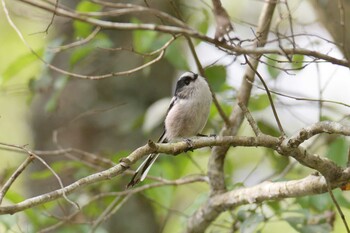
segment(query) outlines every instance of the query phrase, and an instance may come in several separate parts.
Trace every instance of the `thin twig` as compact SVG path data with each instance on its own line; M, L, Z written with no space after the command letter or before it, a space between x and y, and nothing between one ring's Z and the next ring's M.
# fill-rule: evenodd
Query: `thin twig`
M347 221L342 210L341 211L341 206L340 208L339 204L334 196L330 182L329 182L326 177L327 190L332 200L335 205L338 212L341 218L346 229L347 233L350 233L350 229L348 225Z
M48 48L48 50L53 52L56 53L61 52L65 50L80 46L88 43L94 38L95 38L97 34L98 34L101 29L101 27L96 27L91 33L90 35L89 35L85 38L74 42L69 44L64 45L54 48Z
M115 72L110 73L101 75L83 75L71 72L68 71L55 66L45 61L28 43L25 39L20 31L17 27L12 20L10 16L4 0L1 0L6 17L8 22L18 35L27 48L42 62L51 69L62 74L66 75L71 77L84 79L95 80L103 79L112 77L119 76L129 75L145 68L159 61L163 58L166 49L176 38L175 36L173 37L161 47L164 49L162 49L157 57L150 61L139 66L125 71ZM57 12L60 8L54 11L54 12L58 13ZM30 1L26 3L31 3Z
M35 157L30 154L29 155L15 171L11 176L5 183L1 189L0 192L0 206L6 194L9 189L14 182L25 169L34 159Z
M60 177L58 175L42 158L37 155L32 151L28 149L24 146L15 145L6 143L0 143L0 145L16 148L22 150L28 154L29 156L34 158L40 161L55 177L59 184L61 189L64 189L65 186L64 186L62 181ZM75 202L71 200L67 197L65 191L64 193L63 191L62 196L66 201L74 206L79 209L79 205ZM19 166L22 167L24 170L23 166ZM10 187L9 185L7 189ZM12 183L11 181L10 186ZM19 172L18 174L20 174Z
M120 208L122 207L122 205L133 195L128 195L124 197L117 196L115 198L101 214L93 224L91 228L90 233L94 233L99 225L104 221L105 221L114 213Z
M245 116L254 132L256 136L262 135L261 134L261 132L258 126L248 109L242 102L238 101L238 104Z
M300 48L296 49L292 48L284 48L283 52L279 49L271 48L260 48L246 49L242 47L238 46L233 46L230 44L224 43L220 43L214 38L209 37L201 34L197 31L193 29L181 27L163 25L145 24L122 23L116 22L105 21L100 19L92 18L81 15L77 12L69 11L63 8L59 8L55 10L54 7L47 5L43 3L29 0L18 0L20 1L34 6L50 12L56 12L56 14L65 17L82 21L103 28L109 29L132 30L148 30L157 31L170 34L178 34L178 33L190 36L201 40L208 43L216 46L221 49L223 49L230 54L234 53L239 54L253 54L257 55L268 54L292 55L297 54L314 57L320 59L327 61L333 64L337 64L342 66L349 67L348 61L343 59L338 59L329 55L315 51ZM265 21L268 25L270 22Z
M280 121L275 107L273 102L271 94L268 87L267 86L264 80L260 74L253 66L248 59L246 55L244 55L246 62L248 65L255 73L258 77L262 83L264 87L270 102L273 113L279 129L283 137L284 136L286 135L283 129L283 127Z

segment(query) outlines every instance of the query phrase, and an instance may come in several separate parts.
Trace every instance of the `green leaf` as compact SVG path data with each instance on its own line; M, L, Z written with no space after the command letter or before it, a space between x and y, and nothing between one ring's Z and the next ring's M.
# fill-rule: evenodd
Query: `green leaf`
M208 80L209 84L215 93L216 92L221 92L222 90L222 88L226 81L226 75L227 75L225 66L217 65L215 66L211 66L205 69L205 74Z
M281 214L281 205L280 201L269 201L265 203L273 210L273 212L278 216L282 215Z
M6 194L6 196L5 196L7 200L11 201L13 203L17 203L22 201L26 199L17 192L11 191L11 188Z
M113 46L113 42L111 40L107 35L103 33L100 33L97 35L96 36L92 42L93 46L98 47L100 47L109 48Z
M302 216L300 217L288 217L284 219L289 223L290 227L291 226L296 230L297 230L299 233L304 226L305 226L306 222L306 216Z
M186 213L189 213L191 215L200 208L203 204L204 203L208 200L208 195L209 197L208 193L204 192L199 194L198 195L189 206L186 210Z
M326 156L340 166L346 166L347 162L348 150L349 145L348 144L344 137L340 137L334 140L330 145L327 152Z
M333 121L333 120L330 116L326 116L324 115L320 117L319 121Z
M90 24L76 20L73 23L74 32L74 36L77 38L84 38L88 36L92 33L93 26Z
M309 202L310 206L311 207L315 210L316 210L321 213L332 208L333 204L333 203L328 193L323 193L325 194L322 194L310 196Z
M44 171L39 171L33 172L30 174L30 178L37 180L43 180L53 176L52 172L49 170L42 170Z
M289 162L290 162L289 157L279 155L272 150L270 149L266 149L267 151L268 159L272 167L277 172L281 172L288 166Z
M100 11L102 9L101 5L90 2L92 1L86 0L82 0L84 1L80 1L76 8L77 11L80 12L93 12Z
M102 33L100 34L99 34L94 38L90 44L83 46L77 47L72 53L70 57L70 66L73 67L80 61L88 56L91 52L95 51L96 47L102 47L107 48L112 47L113 44L109 37Z
M343 192L343 191L339 189L335 189L334 191L333 189L333 193L336 199L340 206L342 206L346 208L349 208L350 204L350 202L345 196L347 192Z
M297 231L301 233L328 233L332 231L332 227L327 223L325 223L326 219L319 219L319 216L314 216L312 215L308 212L303 212L305 213L300 212L301 216L295 217L288 217L284 219ZM315 222L316 218L317 219L319 220Z
M324 194L315 195L311 196L307 196L301 197L296 199L297 201L303 209L306 209L316 211L317 213L321 213L331 208L333 204L333 203L328 193L324 193Z
M152 199L157 200L157 203L161 204L159 205L162 206L171 206L171 203L173 199L174 191L174 187L172 186L164 186L156 189L149 189L144 192L146 195L152 197ZM166 214L166 210L163 208L158 205L155 205L154 207L161 215Z
M112 155L112 156L111 160L114 161L118 161L122 158L126 157L132 152L128 150L119 150L119 151Z
M202 34L206 34L208 30L209 26L209 11L208 13L207 9L203 8L202 10L202 14L201 15L205 18L200 20L199 19L198 30L198 31L202 33Z
M292 68L296 70L300 70L303 67L304 55L295 54L294 56L293 54L292 61Z
M49 112L53 112L57 107L57 105L61 92L65 86L68 80L68 77L64 76L60 76L62 77L57 78L54 83L54 91L52 94L50 98L47 102L45 106L45 111Z
M142 53L146 53L151 52L154 47L156 39L158 36L158 32L149 30L134 30L133 33L133 46L136 51ZM130 21L133 23L138 24L141 22L138 19L134 18Z
M280 132L278 131L276 127L272 126L268 123L263 121L258 121L257 123L260 130L265 134L272 135L270 136L278 137L280 136Z
M274 67L278 67L278 61L277 63L279 56L274 54L273 54L268 56L267 57L267 68L268 72L273 79L276 79L279 75L281 72L281 70Z
M74 33L75 37L86 37L91 34L92 30L94 26L90 24L76 20L73 23ZM102 9L100 5L93 3L90 1L85 0L83 1L82 1L77 5L76 10L79 12L92 12L99 11Z
M73 53L71 54L70 59L70 66L73 67L80 61L86 57L94 50L94 48L90 46L83 46L85 47L80 47L75 49Z
M249 102L249 110L252 111L259 111L264 109L271 105L267 94L260 94L260 95L252 97L250 101Z
M176 69L181 70L189 70L189 67L187 63L187 60L183 51L182 45L180 40L175 40L166 50L165 57Z
M30 52L23 55L16 59L10 64L7 67L0 77L0 83L2 84L14 77L19 73L25 69L27 67L31 65L38 60L37 56ZM42 49L41 49L37 51L38 56L42 56L44 50Z
M241 226L240 232L243 233L251 233L256 232L256 227L257 229L258 225L264 221L264 217L260 214L256 213L254 213L249 216L249 217L245 219Z
M324 224L312 225L308 225L304 227L301 229L300 230L301 233L328 233L332 232L332 227L327 223L322 223Z

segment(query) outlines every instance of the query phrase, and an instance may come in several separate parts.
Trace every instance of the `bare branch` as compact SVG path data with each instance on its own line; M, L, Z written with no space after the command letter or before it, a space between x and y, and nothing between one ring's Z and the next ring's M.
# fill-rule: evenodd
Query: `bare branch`
M90 35L83 39L66 45L61 46L54 48L50 48L48 49L55 53L56 53L69 49L83 45L88 43L89 42L97 35L101 28L100 27L96 27L92 32Z
M271 107L276 121L279 129L283 137L284 135L285 137L285 131L284 133L283 127L278 116L277 111L273 102L272 97L270 93L270 91L263 78L257 70L253 66L247 58L245 54L244 56L248 65L255 73L256 74L263 85L264 87L270 102Z
M210 202L208 202L197 211L193 217L193 221L190 221L186 232L203 232L210 223L216 218L217 214L229 209L233 209L238 206L246 204L260 203L266 200L277 200L283 198L299 197L303 196L323 193L327 192L327 184L323 176L310 175L302 179L290 181L273 183L267 181L252 187L238 189L213 196ZM340 183L335 183L332 187L336 187L340 185ZM207 217L203 221L203 216ZM350 172L346 174L349 176Z
M102 79L118 76L129 75L133 73L143 69L159 61L163 58L166 48L177 38L174 36L167 42L163 45L161 50L158 56L152 60L144 64L129 70L119 72L115 72L102 75L98 75L94 76L77 74L62 69L46 62L28 43L24 38L22 34L12 20L7 9L6 5L4 0L1 0L7 19L11 26L16 32L22 41L25 45L31 52L33 54L42 62L51 69L62 74L72 77L77 78L93 80L97 80ZM59 11L70 12L63 9L55 7L52 12L57 13L57 15ZM38 7L39 5L43 5L49 8L51 7L38 2L33 3L29 1L26 3L31 3ZM74 16L79 14L73 13ZM19 0L22 1L28 1L26 0Z
M284 48L282 52L281 48L276 49L270 48L266 49L260 48L247 49L239 46L233 46L230 44L218 42L215 38L211 38L201 34L197 31L193 29L175 26L171 26L150 24L143 24L123 23L106 21L82 15L78 12L74 12L61 8L55 9L55 7L44 3L31 0L17 0L31 5L56 14L57 15L83 21L95 26L107 29L128 30L149 30L162 32L172 34L183 34L203 41L214 45L225 50L229 53L255 55L259 56L263 54L269 54L290 55L298 54L312 57L330 62L330 63L348 67L349 65L348 61L336 58L323 53L306 49L294 48ZM262 36L259 43L266 42L266 40L261 40ZM267 26L270 22L270 20L266 20ZM277 3L273 1L275 5ZM59 72L61 71L57 70L55 71ZM267 34L268 28L266 32ZM86 77L84 76L80 78Z
M225 175L223 169L225 156L229 148L230 147L214 147L212 151L212 155L209 160L208 167L208 174L210 181L211 195L222 192L226 190L224 179ZM268 35L270 24L274 10L276 5L276 1L270 1L265 3L264 8L261 14L257 31L258 37L255 42L256 47L263 47L265 44ZM242 103L246 107L249 101L252 85L250 84L254 82L255 72L248 66L243 78L241 85L237 95L237 101ZM231 114L230 119L230 124L228 127L224 127L219 134L225 136L230 135L236 135L244 117L244 115L237 103L236 103ZM251 60L252 67L257 68L258 64L258 59Z
M11 176L6 182L3 186L0 191L0 206L2 202L2 201L6 194L9 189L14 182L25 169L34 159L35 157L31 155L29 155L15 171Z
M256 136L262 135L261 134L261 132L258 126L248 109L245 105L240 102L237 102L237 103L241 109L246 118L254 132Z
M208 174L210 187L211 191L210 196L203 208L211 202L211 197L226 191L224 168L224 160L229 147L214 147L208 163ZM276 3L275 1L267 1L265 4L260 17L257 32L258 36L255 42L256 47L264 47L268 35L269 29ZM202 232L207 228L208 219L214 219L221 213L214 211L210 211L206 213L200 208L189 218L187 230L189 232ZM255 74L251 67L248 67L245 73L239 90L237 96L237 101L246 106L249 102L252 85L250 84L254 82ZM236 103L230 117L230 126L225 127L221 130L220 135L236 135L240 126L244 119L244 115L237 103ZM258 65L258 59L251 60L252 67L256 69Z
M288 142L288 147L293 148L295 148L305 141L318 134L323 133L334 134L338 134L346 136L350 136L350 129L349 127L336 122L324 121L323 122L319 122L312 125L304 128L300 130L297 134L291 137Z

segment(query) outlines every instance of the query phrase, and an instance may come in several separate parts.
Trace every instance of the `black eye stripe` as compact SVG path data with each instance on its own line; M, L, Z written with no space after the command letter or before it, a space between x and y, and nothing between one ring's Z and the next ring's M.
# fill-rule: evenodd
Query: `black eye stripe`
M181 77L177 82L175 92L176 97L180 92L181 92L184 87L189 85L190 83L195 81L197 79L198 75L198 74L191 73Z

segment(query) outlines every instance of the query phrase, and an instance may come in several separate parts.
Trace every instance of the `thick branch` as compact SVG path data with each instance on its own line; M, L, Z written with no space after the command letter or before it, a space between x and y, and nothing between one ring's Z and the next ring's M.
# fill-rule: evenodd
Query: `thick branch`
M270 136L261 134L257 137L232 136L220 137L196 138L192 139L192 145L193 149L211 146L238 146L257 147L261 146L279 151L283 154L292 156L301 163L307 166L315 169L319 171L324 175L331 174L337 174L329 179L334 185L348 180L350 171L349 169L342 170L333 162L325 158L309 154L301 148L290 148L288 145L289 138L281 141L277 138ZM157 144L151 142L135 150L127 157L123 159L116 165L108 169L83 178L63 188L31 198L16 204L2 207L0 207L0 214L12 214L36 206L43 204L69 194L90 184L96 183L104 180L108 180L123 173L128 167L146 155L155 152L171 154L176 154L188 150L188 144L182 141L177 143ZM324 125L328 125L322 130L318 130L318 133L322 133L333 132L342 135L348 135L350 128L349 126L342 126L340 131L340 124L330 124L325 121ZM192 221L189 222L190 226L201 226L201 222L205 222L208 216L201 216L203 217L200 221L198 217L204 206L191 217ZM217 216L220 212L217 211L211 212L207 210L211 217ZM318 123L302 130L310 129L311 130L318 128ZM203 206L211 205L212 199L209 199L208 203ZM197 231L193 227L193 233Z
M317 184L308 180L312 178L306 178L300 181L291 181L284 183L263 183L249 189L239 190L235 190L228 192L218 193L210 197L206 203L192 216L188 222L187 232L203 232L216 217L227 208L233 208L238 205L261 202L267 200L289 197L301 196L325 192L327 191L327 186L324 177L330 182L333 188L338 187L349 180L350 176L350 169L343 169L332 161L328 159L315 154L311 154L299 145L313 136L322 133L329 133L343 135L350 135L350 126L346 126L335 122L319 122L308 127L303 128L292 137L280 141L277 151L282 155L291 156L303 165L319 171L324 176L316 178L320 180Z
M34 197L13 205L0 207L0 214L11 214L57 199L65 195L67 195L88 185L105 180L108 180L121 174L133 164L144 156L151 153L157 152L171 154L177 154L188 150L188 145L186 142L182 142L165 144L156 144L150 141L149 143L135 150L127 157L121 160L120 163L109 169L91 175L83 178L63 188L44 194ZM278 139L270 136L265 135L258 138L250 137L214 137L194 139L192 141L193 149L210 146L219 145L246 146L262 146L271 148L275 148L278 144Z
M304 128L300 130L297 134L291 137L288 142L288 147L294 148L298 147L301 143L309 139L315 135L322 133L337 134L345 135L346 136L350 136L350 129L349 127L336 122L326 121L322 121L324 122L319 122L312 125Z
M216 218L217 214L222 212L228 209L232 209L238 206L246 204L260 203L267 200L276 200L284 198L299 197L327 192L327 184L325 179L321 176L311 175L303 179L284 182L265 182L252 187L243 188L220 194L214 196L191 217L192 221L189 221L187 228L187 232L204 232L205 230L212 222ZM350 178L350 171L343 174L345 179L333 184L333 188L338 186L343 182Z

